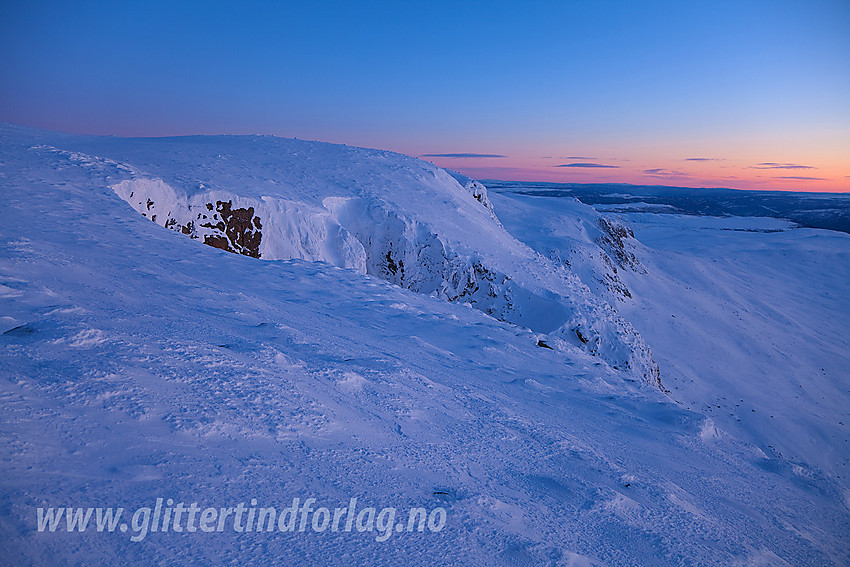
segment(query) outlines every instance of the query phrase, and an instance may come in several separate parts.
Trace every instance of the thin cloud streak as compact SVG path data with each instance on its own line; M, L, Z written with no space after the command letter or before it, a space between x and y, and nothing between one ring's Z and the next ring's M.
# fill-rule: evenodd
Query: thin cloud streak
M792 180L817 181L824 181L827 179L818 177L798 176L782 176L780 177L775 177L775 179Z
M479 180L493 179L502 180L540 182L550 182L563 183L566 175L571 181L598 183L617 182L619 177L606 174L608 170L583 170L579 169L567 170L556 170L552 167L543 169L531 167L481 166L471 167L460 165L458 169L464 174Z
M443 154L424 154L419 157L431 157L454 158L459 158L463 159L468 158L504 158L508 156L497 154L490 154L468 153L445 153Z
M687 173L674 170L669 170L662 168L653 168L642 171L646 175L657 177L690 177Z
M576 162L578 163L562 164L553 167L566 168L619 168L619 166L602 164L597 163L583 162Z
M750 167L756 169L790 169L794 170L799 169L817 169L812 166L787 163L765 162Z

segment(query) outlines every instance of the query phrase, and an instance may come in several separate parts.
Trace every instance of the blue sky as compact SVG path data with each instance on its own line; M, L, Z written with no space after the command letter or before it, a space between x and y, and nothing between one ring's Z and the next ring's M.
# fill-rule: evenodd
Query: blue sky
M0 120L73 132L126 135L264 133L385 148L412 154L491 154L505 157L432 157L424 158L482 177L576 181L606 181L850 191L850 1L701 2L49 2L0 0ZM572 163L606 165L610 167L556 167ZM759 168L764 163L806 168Z

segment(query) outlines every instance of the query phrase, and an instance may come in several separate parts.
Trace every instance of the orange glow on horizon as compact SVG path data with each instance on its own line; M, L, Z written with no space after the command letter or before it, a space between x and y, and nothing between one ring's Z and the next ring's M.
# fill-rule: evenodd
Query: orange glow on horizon
M850 192L850 165L809 162L776 162L735 160L718 158L684 158L677 160L644 162L620 160L545 158L520 159L502 158L476 158L422 157L441 167L458 171L476 179L493 179L515 181L569 183L624 183L636 185L662 185L698 188L703 187L717 187L746 190L843 193Z

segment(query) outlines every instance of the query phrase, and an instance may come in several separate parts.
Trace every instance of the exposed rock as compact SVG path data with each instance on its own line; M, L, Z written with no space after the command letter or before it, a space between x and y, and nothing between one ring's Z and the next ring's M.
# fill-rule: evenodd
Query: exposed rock
M623 225L608 217L603 216L598 219L597 223L602 233L597 242L616 263L621 268L639 272L643 270L638 259L627 247L627 239L634 239L634 234L631 228Z
M218 200L215 209L221 216L221 220L215 226L208 223L200 225L225 234L209 234L204 236L204 243L214 247L256 258L260 257L259 249L262 237L260 229L261 225L259 218L254 216L254 207L232 209L232 201L225 202Z

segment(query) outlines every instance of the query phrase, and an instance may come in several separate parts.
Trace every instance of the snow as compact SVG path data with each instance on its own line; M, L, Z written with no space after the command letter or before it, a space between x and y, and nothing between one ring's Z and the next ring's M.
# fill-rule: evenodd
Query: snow
M843 268L848 242L823 231L743 232L626 219L637 238L615 238L619 224L600 225L593 209L562 198L564 233L535 231L546 219L521 216L532 199L490 194L498 221L478 196L487 194L422 161L386 152L264 137L207 137L133 140L68 136L2 125L2 193L0 429L0 558L11 564L113 564L251 563L513 565L847 564L848 490L838 463L848 447L831 438L833 452L816 461L800 442L807 433L847 431L812 426L841 415L847 382L840 347L846 339ZM800 316L824 332L803 334L782 364L815 361L830 348L829 382L812 375L807 385L834 399L802 405L789 397L794 383L779 390L791 451L769 451L779 427L747 429L696 403L702 395L747 392L751 404L767 404L758 383L712 382L675 351L699 341L687 333L679 343L669 324L649 325L665 292L675 313L686 313L688 277L722 253L730 257L718 287L704 287L709 302L732 282L751 313L726 345L744 340L747 327L763 317L761 329ZM283 508L295 497L314 497L328 506L345 506L351 498L378 507L445 506L447 525L440 533L397 533L382 542L365 533L156 533L134 543L128 533L38 533L35 509L40 506L151 506L158 497L223 507L256 500ZM120 197L141 188L165 214L227 197L233 209L253 207L264 231L260 259L200 245L199 240L145 219ZM378 272L377 258L391 249L405 260L427 245L444 250L442 269L410 260L411 279ZM669 397L635 370L614 369L618 362L648 356L647 342L656 354ZM452 300L456 274L484 282L480 267L487 268L499 301L473 295ZM755 303L755 290L739 285L751 261L753 271L768 269L777 304ZM611 262L633 296L620 299L590 280ZM595 352L568 333L580 319L600 346ZM773 388L789 379L778 361L766 365ZM808 280L817 298L808 314L797 294ZM690 235L678 250L655 246L672 235ZM747 347L755 367L767 348L759 341ZM562 251L560 261L535 245L542 240ZM775 242L796 252L780 263ZM684 328L695 333L695 314ZM744 348L728 364L743 361Z
M637 261L625 267L613 261L599 261L605 250L593 251L599 215L594 209L571 198L528 196L507 192L493 197L504 224L519 238L549 257L566 259L587 284L601 294L617 299L618 311L634 325L651 346L672 399L707 414L720 429L761 447L761 451L819 468L845 487L850 487L850 447L848 443L850 407L850 295L850 235L840 232L795 227L791 222L775 218L693 216L639 212L616 215L616 221L633 227L635 237L626 239L628 251ZM533 225L524 220L533 216L537 220ZM609 204L598 208L609 212Z
M698 407L717 421L720 427L761 446L764 451L821 468L850 489L850 447L848 443L850 404L850 234L807 228L792 229L777 219L708 219L700 217L645 218L628 218L638 238L648 246L642 260L648 271L647 277L627 277L628 284L635 292L635 302L622 311L654 346L661 366L667 366L672 396L690 407ZM667 347L672 339L677 345L675 354Z

